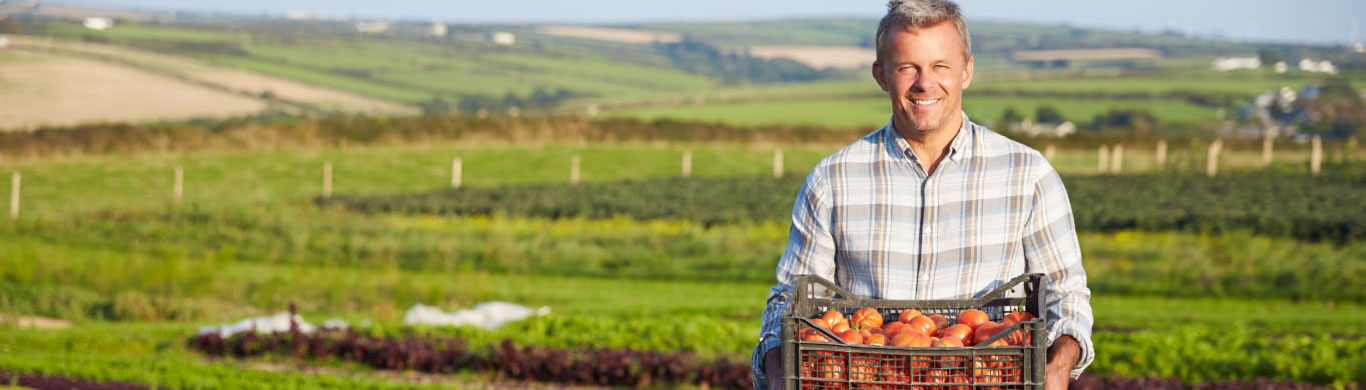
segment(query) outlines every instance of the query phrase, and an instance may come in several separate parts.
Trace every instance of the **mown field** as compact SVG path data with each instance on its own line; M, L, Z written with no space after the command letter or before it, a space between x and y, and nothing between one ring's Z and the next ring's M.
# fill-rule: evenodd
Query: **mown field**
M458 216L352 211L344 207L317 207L323 162L333 162L335 196L421 194L449 187L450 158L462 157L467 191L504 191L506 186L545 185L567 187L570 156L581 155L585 186L678 176L682 151L692 150L696 180L718 180L771 175L773 146L733 144L619 144L514 146L501 143L436 144L158 155L68 157L6 162L0 169L23 172L23 213L0 229L0 311L69 319L76 324L68 330L6 330L0 333L0 371L25 371L172 388L252 388L284 383L296 388L467 387L508 380L478 369L451 374L400 374L348 361L299 359L280 354L248 359L209 359L185 344L197 327L281 311L294 302L310 322L334 317L371 324L360 332L383 336L422 334L463 340L473 353L483 353L506 339L517 345L563 348L621 348L694 354L698 359L743 362L753 342L764 295L789 227L780 218L707 223L676 217L655 217L628 211L607 219L547 214L523 215L495 205L486 213ZM1104 377L1171 377L1189 383L1267 379L1329 385L1363 383L1361 323L1366 322L1366 307L1351 287L1361 274L1361 244L1235 229L1227 230L1086 230L1080 236L1095 297L1098 359L1089 372ZM456 309L492 299L553 308L551 315L497 330L410 328L399 323L405 310L416 302ZM793 186L830 146L784 147L787 186ZM177 207L170 204L172 171L179 164L185 171L185 200ZM614 204L631 204L639 197L625 191ZM1080 161L1095 151L1062 151ZM1092 160L1063 171L1091 171ZM1252 165L1238 170L1257 176Z

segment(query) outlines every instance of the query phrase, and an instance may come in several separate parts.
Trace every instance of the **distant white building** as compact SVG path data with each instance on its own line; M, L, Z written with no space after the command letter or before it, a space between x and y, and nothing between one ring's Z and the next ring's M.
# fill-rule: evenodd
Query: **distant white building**
M388 21L364 21L355 23L355 27L358 32L365 33L383 33L388 31L390 27Z
M10 42L8 37L4 35L0 35L0 50L2 50L8 48Z
M1299 69L1309 72L1313 72L1333 74L1337 73L1336 67L1328 60L1317 61L1306 58L1300 60Z
M1065 121L1059 124L1055 124L1033 123L1027 119L1019 124L1017 128L1019 132L1032 136L1036 136L1043 135L1055 137L1064 137L1076 133L1077 129L1076 125L1070 121Z
M447 26L441 20L437 19L433 19L431 25L427 31L427 35L434 37L445 37L447 34Z
M1278 61L1275 65L1274 63L1274 68L1275 72L1280 73L1285 73L1288 69L1288 65L1283 61Z
M1241 69L1258 69L1263 65L1258 57L1217 57L1212 61L1212 66L1215 70L1222 71L1229 71Z
M494 32L492 35L492 41L497 44L504 45L513 45L516 40L515 34L508 32L501 32Z
M83 25L88 29L100 31L113 27L114 23L112 19L103 17L85 17L83 23Z

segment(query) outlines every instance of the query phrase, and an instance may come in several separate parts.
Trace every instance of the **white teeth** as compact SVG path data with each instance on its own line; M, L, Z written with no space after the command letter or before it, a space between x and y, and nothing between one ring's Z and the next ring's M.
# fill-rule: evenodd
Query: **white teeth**
M931 100L913 100L913 103L917 105L927 105L932 104L938 101L938 99L935 99Z

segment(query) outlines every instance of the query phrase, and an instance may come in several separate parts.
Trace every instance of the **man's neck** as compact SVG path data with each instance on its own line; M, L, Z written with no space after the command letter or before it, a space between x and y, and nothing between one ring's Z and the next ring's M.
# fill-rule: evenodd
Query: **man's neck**
M904 129L913 129L914 127L908 124L904 127L896 126L899 133L907 142L925 169L927 174L932 174L942 160L949 152L949 147L963 125L963 117L961 111L954 119L941 128L930 131L900 130Z

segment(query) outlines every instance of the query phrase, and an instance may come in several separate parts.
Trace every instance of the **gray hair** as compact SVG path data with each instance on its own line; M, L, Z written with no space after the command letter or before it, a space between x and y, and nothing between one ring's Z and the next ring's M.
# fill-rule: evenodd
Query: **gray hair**
M889 0L888 5L888 11L879 24L875 39L878 63L882 60L886 44L884 40L886 33L893 27L905 27L926 28L947 21L952 21L962 41L963 53L965 60L971 57L971 40L960 7L952 1L946 0Z

